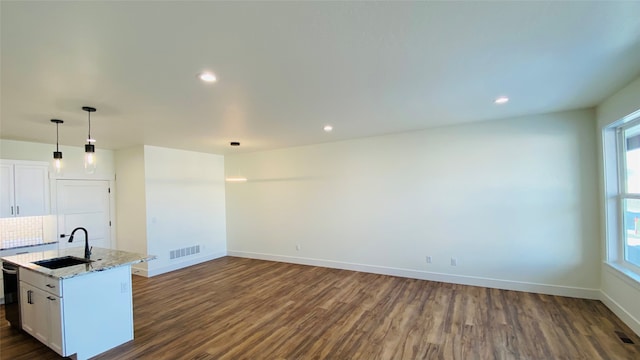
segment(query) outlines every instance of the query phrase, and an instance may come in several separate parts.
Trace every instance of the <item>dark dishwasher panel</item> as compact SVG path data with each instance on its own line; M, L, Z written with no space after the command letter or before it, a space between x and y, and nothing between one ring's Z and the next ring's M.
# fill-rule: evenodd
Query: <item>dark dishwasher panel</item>
M19 302L18 270L18 267L12 264L3 261L2 265L4 288L5 314L6 320L15 328L21 329L21 324Z

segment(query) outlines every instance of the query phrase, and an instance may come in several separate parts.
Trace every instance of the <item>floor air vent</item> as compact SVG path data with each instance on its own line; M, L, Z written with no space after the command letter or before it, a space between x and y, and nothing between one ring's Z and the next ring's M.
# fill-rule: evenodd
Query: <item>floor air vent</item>
M194 255L195 254L200 253L200 248L199 244L194 246L188 247L170 251L170 259L174 259L186 256Z
M615 331L616 335L620 338L621 341L627 344L634 344L634 343L627 335L622 332L618 331Z

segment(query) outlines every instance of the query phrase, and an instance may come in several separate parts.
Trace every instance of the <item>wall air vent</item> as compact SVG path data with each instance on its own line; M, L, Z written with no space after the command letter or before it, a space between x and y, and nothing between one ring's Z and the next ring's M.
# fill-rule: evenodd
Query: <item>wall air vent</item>
M170 259L174 259L192 255L200 253L200 248L199 244L194 246L188 247L170 251Z

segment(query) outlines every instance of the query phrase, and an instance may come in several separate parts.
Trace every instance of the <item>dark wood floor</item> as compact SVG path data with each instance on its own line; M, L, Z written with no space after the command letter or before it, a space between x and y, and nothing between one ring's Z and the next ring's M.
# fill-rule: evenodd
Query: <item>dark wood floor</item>
M93 359L363 359L640 359L640 339L601 303L596 301L474 287L323 268L230 257L226 257L152 278L133 277L135 340L102 354ZM0 329L0 358L5 359L61 359L55 353L26 334L11 330L3 319ZM615 331L625 333L636 344L624 344Z

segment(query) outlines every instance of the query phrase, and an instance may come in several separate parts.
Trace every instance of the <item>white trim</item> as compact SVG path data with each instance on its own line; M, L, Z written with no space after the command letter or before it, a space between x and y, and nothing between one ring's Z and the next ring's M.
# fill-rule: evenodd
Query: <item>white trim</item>
M640 292L640 275L637 273L616 262L604 261L603 263L602 272L606 272L622 281L625 285L634 290ZM601 293L600 301L637 334L640 336L640 321L610 296L602 288Z
M623 131L640 124L640 109L626 116L622 119L622 123L619 125L615 127L617 127L623 130Z
M196 258L190 259L177 263L173 263L167 266L155 269L149 270L139 266L135 266L139 264L132 265L132 274L147 277L151 277L184 268L208 261L227 256L227 252L224 251Z
M600 290L600 301L607 307L634 332L640 337L640 321L623 307L603 290ZM608 268L612 269L611 273L626 282L627 284L631 284L636 289L638 289L638 283L633 284L627 279L626 280L624 275L623 277L616 267L610 267Z
M620 264L608 262L605 261L606 269L611 273L623 281L629 286L640 292L640 275L630 269L626 268Z
M600 300L619 318L637 334L640 336L640 320L638 319L604 291L605 290L601 290L601 296ZM620 264L605 262L603 263L602 272L606 271L617 278L622 281L633 290L640 292L640 275L623 267Z
M110 229L109 228L110 236L110 244L112 249L117 249L117 234L116 211L116 185L114 180L109 180L109 207L110 207L109 211L109 215Z
M597 300L601 298L599 289L595 289L525 282L461 275L457 275L416 270L335 261L260 253L228 250L228 255L239 257L299 264L379 274L425 280L484 287L562 296Z
M636 124L630 125L630 123L633 123L636 119L640 119L640 109L637 110L623 117L619 120L612 123L606 126L607 127L614 127L621 128L619 127L625 128L629 126L633 126Z
M49 162L45 161L22 160L16 160L1 158L0 163L2 163L10 165L18 165L39 166L44 166L48 167L49 166Z
M627 260L628 248L626 244L627 235L626 234L627 230L625 220L625 200L630 199L640 199L640 194L630 193L627 187L628 177L627 160L626 133L630 128L640 127L640 112L636 112L636 117L625 117L631 120L616 128L617 152L616 151L617 163L618 189L618 211L617 224L620 232L618 237L614 238L608 238L607 241L615 241L617 245L616 249L618 252L615 259L605 259L610 262L615 261L620 262L623 267L627 268L626 270L635 272L640 276L640 266ZM640 277L636 276L635 279L639 279Z
M90 180L111 181L115 181L115 174L99 174L97 175L81 173L82 172L70 173L64 173L61 175L57 175L53 172L49 172L50 179L57 180Z
M640 321L627 311L611 297L602 290L601 293L600 301L608 308L629 327L633 331L640 337Z
M619 209L618 208L619 181L618 176L617 136L616 130L613 126L602 129L602 145L601 152L603 165L602 170L603 181L602 204L604 211L604 219L603 223L604 237L604 260L609 261L617 261L619 255L618 242L609 241L609 239L617 239L618 235L619 227L617 223Z

